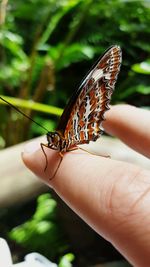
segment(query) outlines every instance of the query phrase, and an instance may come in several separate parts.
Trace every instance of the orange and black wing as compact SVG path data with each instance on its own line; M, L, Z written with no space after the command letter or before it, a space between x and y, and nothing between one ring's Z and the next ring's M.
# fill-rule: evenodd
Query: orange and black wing
M57 129L63 136L67 141L68 145L68 149L79 144L89 143L89 141L96 141L100 136L102 132L101 124L104 119L104 114L109 108L110 99L114 89L116 81L120 68L122 58L120 46L113 46L107 50L103 56L99 59L86 76L78 89L71 98L62 115Z

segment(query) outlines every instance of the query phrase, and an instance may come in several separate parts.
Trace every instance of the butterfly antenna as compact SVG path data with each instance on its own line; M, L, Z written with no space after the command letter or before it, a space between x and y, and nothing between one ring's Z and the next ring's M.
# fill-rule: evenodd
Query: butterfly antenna
M21 114L25 117L27 118L36 124L40 127L42 128L47 132L49 131L43 126L37 122L35 121L26 114L19 109L17 107L10 103L6 100L4 98L0 97L0 99L6 103L11 107Z

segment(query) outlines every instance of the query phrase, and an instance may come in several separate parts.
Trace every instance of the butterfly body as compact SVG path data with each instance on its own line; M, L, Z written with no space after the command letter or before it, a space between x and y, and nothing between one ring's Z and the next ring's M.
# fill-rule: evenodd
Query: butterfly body
M109 109L109 105L116 81L120 68L122 58L121 55L121 50L119 46L111 46L104 54L95 64L84 79L80 86L76 91L71 98L62 115L58 126L55 132L47 132L47 139L48 143L47 146L51 148L60 152L66 152L77 148L77 146L83 144L88 143L91 141L95 141L101 136L102 132L102 123L105 118L104 117L105 112Z

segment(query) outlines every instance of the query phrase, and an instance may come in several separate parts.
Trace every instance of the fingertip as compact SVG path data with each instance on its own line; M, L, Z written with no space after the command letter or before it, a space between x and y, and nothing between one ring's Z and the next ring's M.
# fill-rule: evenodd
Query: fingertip
M40 149L40 141L37 139L33 140L32 140L26 143L21 154L22 159L27 168L31 169L32 172L33 164L33 162L34 164L36 157L38 161L38 152Z
M44 157L43 152L42 154L40 143L41 143L41 139L38 138L38 139L33 140L26 143L21 154L22 159L26 167L29 169L38 176L43 177L45 177L44 172Z
M51 187L52 187L51 177L53 177L54 172L55 174L55 170L57 167L59 158L59 154L57 152L45 147L44 148L45 153L41 150L40 143L36 146L35 142L33 140L33 143L31 142L26 145L23 152L21 154L22 159L26 167L31 170L34 174L43 180L43 182L47 184Z
M23 161L23 162L27 168L30 168L31 159L30 154L27 153L23 151L22 153L21 151L21 157Z
M22 159L26 167L32 171L33 172L37 174L38 171L39 173L39 163L41 163L41 160L39 158L39 151L36 151L32 153L28 153L25 151L24 150L21 154Z

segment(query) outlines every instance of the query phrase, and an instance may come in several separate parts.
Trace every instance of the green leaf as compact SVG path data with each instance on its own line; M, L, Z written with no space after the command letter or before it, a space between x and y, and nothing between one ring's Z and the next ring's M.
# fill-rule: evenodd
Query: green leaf
M37 200L38 204L37 209L33 217L33 219L37 220L38 221L43 220L41 219L45 219L48 218L46 219L54 218L55 210L55 209L57 205L56 201L50 197L50 194L44 194L38 197L38 202Z
M150 73L150 60L147 60L147 61L135 64L132 66L132 70L137 73L144 74L145 74L149 75Z
M49 223L51 222L45 221L43 219L43 221L36 223L36 229L38 234L44 234L51 230L51 229L53 226L53 224Z
M4 98L7 101L11 104L17 107L19 107L27 109L34 110L40 112L46 113L58 116L61 116L63 110L57 107L43 104L36 102L31 101L33 100L25 100L17 98L5 96L4 95L0 95L0 97ZM2 100L0 98L0 104L2 104L6 105L6 103Z
M144 95L146 95L150 94L150 86L142 85L140 85L136 87L135 90L140 93Z
M56 47L50 48L48 54L53 60L55 63L55 61L58 62L54 67L58 70L60 70L66 67L67 67L73 63L78 62L84 59L89 59L93 58L94 54L94 48L91 46L78 43L73 43L75 44L70 45L66 48L63 44L60 44ZM63 57L60 58L59 61L57 60L59 57L59 56L62 51L63 51ZM64 47L64 51L63 49Z
M23 61L27 61L28 60L27 57L22 48L23 42L23 40L21 36L15 33L15 34L9 31L2 31L0 34L0 43L1 43L3 47L7 48L12 54L18 58Z
M26 76L26 72L23 71L24 67L25 67L24 63L20 65L20 70L22 69L22 75L20 75L21 73L18 68L19 68L19 66L18 65L16 69L16 64L14 61L15 65L13 67L13 64L6 65L6 64L1 66L0 71L0 77L1 85L3 84L7 86L13 87L20 86L20 82L24 80Z
M14 240L23 247L30 251L37 251L50 258L52 257L56 257L56 255L62 255L68 246L66 245L66 241L64 241L64 235L60 226L59 221L56 215L56 200L52 199L50 194L44 194L38 197L36 212L29 220L14 228L9 232L9 237Z
M42 50L44 44L45 44L52 34L55 29L56 31L56 28L58 24L64 15L65 15L72 9L79 4L80 1L81 3L81 0L69 0L71 1L67 1L63 3L62 7L59 11L58 10L56 14L54 14L50 20L50 21L47 27L40 40L37 48L38 50Z
M64 255L61 259L58 265L58 267L71 267L74 266L70 263L74 260L75 256L71 253L67 253L69 254Z
M138 92L139 93L145 95L146 95L150 94L150 86L148 86L140 84L140 85L135 86L131 87L130 87L124 91L123 91L119 93L118 94L117 96L119 100L121 100L125 99L130 96Z
M29 62L27 58L23 60L19 58L14 58L12 61L12 66L15 70L19 72L19 75L22 71L22 73L26 71L29 67Z
M4 30L0 32L0 42L5 43L7 41L9 41L10 46L11 45L15 44L16 45L21 45L23 44L23 40L21 36L17 34L7 30Z

